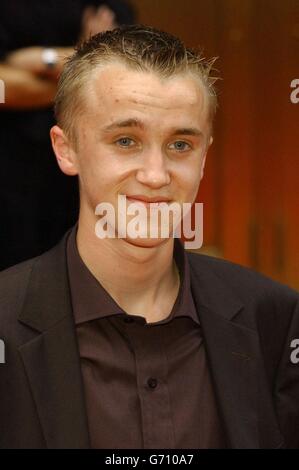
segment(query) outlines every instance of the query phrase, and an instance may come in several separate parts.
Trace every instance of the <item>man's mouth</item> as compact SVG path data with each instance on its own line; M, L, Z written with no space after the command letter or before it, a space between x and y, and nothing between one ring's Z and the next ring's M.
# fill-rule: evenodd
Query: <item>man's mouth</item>
M164 203L169 204L171 201L171 199L164 197L158 197L160 196L154 197L149 197L141 195L129 195L131 196L126 195L126 199L130 202L135 203L139 203L148 207L149 207L153 204L158 205Z

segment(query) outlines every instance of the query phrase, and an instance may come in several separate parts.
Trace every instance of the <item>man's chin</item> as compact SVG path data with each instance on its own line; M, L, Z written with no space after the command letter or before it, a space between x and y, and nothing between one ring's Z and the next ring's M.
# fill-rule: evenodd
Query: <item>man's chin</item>
M134 238L127 237L123 240L127 243L133 246L141 248L155 248L160 246L170 241L172 238L166 237L168 238L153 238L149 237L145 238L138 237Z

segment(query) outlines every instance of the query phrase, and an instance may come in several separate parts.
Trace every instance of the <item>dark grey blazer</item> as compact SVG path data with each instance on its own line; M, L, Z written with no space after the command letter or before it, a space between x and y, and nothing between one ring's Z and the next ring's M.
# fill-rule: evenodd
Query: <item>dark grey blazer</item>
M299 338L299 294L252 271L226 261L189 253L192 291L201 323L216 395L230 448L262 448L299 447L299 365L291 362L291 341ZM89 438L77 342L72 314L66 262L66 235L58 245L41 256L18 265L0 273L0 338L5 341L6 363L0 365L0 448L89 448Z

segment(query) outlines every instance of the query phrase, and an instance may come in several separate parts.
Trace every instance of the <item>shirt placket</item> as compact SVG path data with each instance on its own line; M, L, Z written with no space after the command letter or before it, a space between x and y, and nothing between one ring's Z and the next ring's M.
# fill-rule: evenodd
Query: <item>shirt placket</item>
M160 329L168 326L166 325L156 327L147 325L136 321L126 324L126 333L135 354L136 374L136 381L141 410L142 426L144 448L175 448L175 439L171 405L168 386L168 369L167 358L160 337Z

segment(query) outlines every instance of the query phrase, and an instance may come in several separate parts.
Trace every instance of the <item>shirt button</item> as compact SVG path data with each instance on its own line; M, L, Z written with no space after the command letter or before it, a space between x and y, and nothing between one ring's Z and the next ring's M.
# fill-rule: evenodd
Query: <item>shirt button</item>
M125 317L124 320L125 323L133 323L134 321L134 319L130 317Z
M158 383L157 379L153 378L149 378L147 382L147 383L149 387L149 388L154 389L156 388Z

